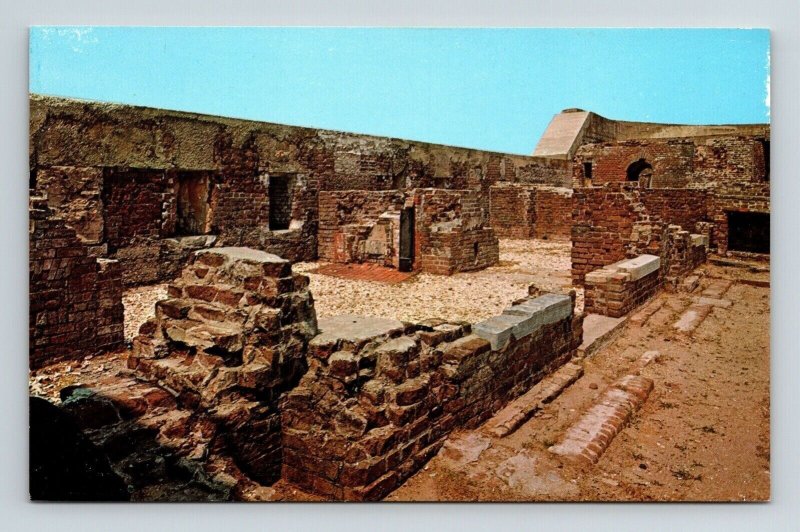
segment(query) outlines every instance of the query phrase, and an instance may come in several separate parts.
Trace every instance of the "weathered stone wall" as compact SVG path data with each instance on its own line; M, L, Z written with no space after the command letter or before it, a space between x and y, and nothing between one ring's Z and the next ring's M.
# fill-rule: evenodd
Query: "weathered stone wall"
M122 346L124 340L121 269L116 261L96 258L90 254L90 248L62 218L55 215L47 206L44 198L32 197L30 201L29 280L30 303L29 320L29 362L32 369L59 359L80 358Z
M557 367L571 359L582 339L582 316L574 316L571 298L566 297L566 312L553 312L547 304L536 310L527 309L526 317L516 316L515 324L524 321L529 327L513 335L511 325L503 342L493 349L489 341L471 333L469 325L432 322L411 326L395 320L342 316L320 321L321 333L309 345L309 371L282 402L284 460L283 477L306 490L336 500L375 500L381 498L418 470L438 451L447 435L456 427L475 427Z

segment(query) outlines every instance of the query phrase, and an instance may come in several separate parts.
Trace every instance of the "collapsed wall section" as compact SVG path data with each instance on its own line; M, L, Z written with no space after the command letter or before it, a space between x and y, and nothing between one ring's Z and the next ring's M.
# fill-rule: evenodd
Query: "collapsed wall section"
M280 394L295 385L306 369L307 341L317 333L316 317L306 276L292 274L290 262L270 254L246 248L224 247L196 252L180 277L169 285L169 298L156 303L156 316L143 324L134 342L128 364L142 379L154 382L172 392L184 408L193 409L215 426L223 428L224 442L220 442L242 471L261 483L270 484L279 478L282 459L280 418L276 403Z
M574 316L572 297L552 295L520 302L491 323L476 324L472 334L469 325L432 320L413 326L395 320L344 315L320 320L321 333L309 343L309 369L296 388L289 391L280 405L283 424L284 478L304 489L331 499L374 500L382 498L424 465L438 451L447 435L457 427L475 427L574 355L582 339L582 315Z
M30 300L29 323L29 361L32 369L59 359L76 359L123 346L122 270L116 261L97 258L91 254L90 247L78 237L75 230L49 209L45 198L31 196L29 207L30 226L29 237L29 284Z

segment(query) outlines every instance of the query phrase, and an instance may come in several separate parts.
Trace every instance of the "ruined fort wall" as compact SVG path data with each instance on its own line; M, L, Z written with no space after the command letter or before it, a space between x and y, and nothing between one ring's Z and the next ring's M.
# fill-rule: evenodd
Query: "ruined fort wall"
M102 253L110 232L113 240L115 225L105 227L97 213L127 221L125 241L114 249L105 249L106 256L121 260L127 286L166 280L169 272L158 268L174 247L172 242L167 250L162 239L207 234L215 236L214 245L249 246L274 252L291 260L313 260L317 255L318 193L322 190L393 190L426 187L481 190L481 200L488 209L488 188L498 180L566 186L570 179L569 162L475 150L394 139L138 107L37 96L30 97L30 151L31 187L36 194L47 194L52 207L74 223L79 236L95 242ZM178 215L181 181L205 174L208 180L208 219L203 231L181 231ZM286 179L290 182L288 194L272 200L292 205L288 228L270 229L270 180ZM119 198L122 202L107 204L107 198ZM118 189L107 184L113 178Z
M347 190L349 191L320 191L319 198L318 255L321 260L342 263L357 262L365 259L365 253L359 249L370 235L372 229L378 222L381 214L391 211L399 212L407 201L407 194L397 190L381 191ZM387 243L396 247L396 242Z
M769 135L759 137L727 136L669 139L642 139L596 144L585 144L578 149L573 162L573 186L577 188L590 184L596 186L613 182L626 182L629 165L641 160L652 166L652 176L648 182L641 185L647 188L722 188L738 183L763 182L767 180L766 159L768 155L766 144L769 140ZM586 164L591 164L591 180L587 181Z
M705 235L709 232L710 220L708 213L713 201L704 191L685 189L645 189L626 184L613 185L609 184L603 187L582 188L574 190L574 205L572 237L572 282L582 286L586 274L618 261L644 254L651 254L661 258L661 276L683 274L697 265L697 255L685 241L691 233ZM681 261L682 266L673 265L672 261ZM689 251L675 251L675 247Z
M571 189L547 187L537 189L535 206L536 210L536 221L534 233L535 238L558 240L569 240L571 236L573 206Z
M536 187L503 184L492 186L490 192L490 224L499 238L514 238L519 239L532 238L534 234L534 227L537 220L536 215Z

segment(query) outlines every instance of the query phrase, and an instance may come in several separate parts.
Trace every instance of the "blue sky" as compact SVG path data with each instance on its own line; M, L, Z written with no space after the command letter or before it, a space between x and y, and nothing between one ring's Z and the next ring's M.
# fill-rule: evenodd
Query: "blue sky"
M615 119L683 123L751 123L768 121L769 32L760 30L434 29L65 27L33 27L30 32L30 92L182 110L386 136L529 155L553 114L567 107L581 107Z

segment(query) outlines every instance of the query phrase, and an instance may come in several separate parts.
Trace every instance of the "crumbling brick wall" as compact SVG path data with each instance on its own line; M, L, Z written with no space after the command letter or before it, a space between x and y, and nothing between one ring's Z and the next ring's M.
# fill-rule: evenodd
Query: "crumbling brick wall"
M724 253L728 251L728 213L734 212L751 213L770 213L770 190L769 183L742 183L742 184L726 186L709 197L708 206L708 216L713 223L712 240L711 245L716 248L719 253Z
M569 162L435 145L424 143L120 105L81 102L60 98L31 96L30 166L31 184L36 193L50 192L51 207L73 223L80 237L97 244L97 255L120 259L126 286L166 281L176 268L159 267L174 256L174 243L164 243L162 239L188 236L175 234L177 180L181 173L200 172L210 174L210 235L215 237L213 245L249 246L273 252L293 260L314 260L317 256L318 192L322 190L407 190L418 188L470 189L483 192L484 207L488 208L488 187L498 181L520 181L562 186L569 183ZM268 226L270 201L267 183L275 175L291 175L291 224L288 230L270 230ZM120 190L112 195L110 212L103 200L104 181L114 175L125 176L136 190ZM124 245L106 251L106 230L111 240L122 237ZM114 202L124 195L137 204L138 209ZM133 220L129 236L115 220ZM104 225L103 212L113 219Z
M29 325L29 359L32 369L60 359L76 359L120 347L124 342L121 268L116 261L96 258L90 254L90 249L64 220L47 207L46 198L32 197L30 201L29 282L30 302Z
M499 260L499 242L489 223L488 209L479 192L467 190L454 191L437 189L419 189L414 191L414 203L416 211L415 256L415 269L431 273L449 275L456 272L476 270L496 264Z
M129 365L142 378L159 384L173 391L181 405L195 410L215 425L223 428L226 449L241 470L257 481L270 484L279 478L282 459L280 418L277 403L280 393L294 386L306 369L306 342L317 333L316 317L306 275L292 274L290 262L276 256L247 248L223 247L196 252L180 277L169 286L169 298L156 303L156 316L143 324L133 344Z
M516 336L509 336L494 349L488 340L470 333L470 326L433 321L409 327L396 320L368 321L373 332L353 335L337 334L344 327L337 320L359 321L364 318L342 316L331 320L331 332L326 332L326 324L320 323L322 334L311 341L309 348L309 371L280 404L283 423L284 479L318 495L337 500L374 500L382 498L419 469L438 451L447 435L457 427L475 427L550 372L572 358L582 339L582 316L575 316L567 297L568 312ZM361 321L364 331L368 323Z
M614 188L607 186L600 188L588 188L576 189L573 196L574 208L572 234L572 276L573 284L582 286L586 274L607 265L627 258L628 249L635 223L645 221L646 217L643 207L635 201L633 192L619 187Z
M321 260L346 263L353 262L373 261L385 264L387 257L394 257L397 252L397 241L389 244L383 255L371 256L365 248L366 241L384 213L399 213L407 201L407 195L401 191L374 191L351 190L347 191L321 191L319 195L319 212L318 253ZM395 265L392 260L387 265Z
M591 272L585 276L585 293L584 308L586 313L594 313L614 317L620 317L626 315L656 294L662 283L661 264L659 257L650 255L640 255L632 260L620 261ZM642 266L637 265L640 261Z
M570 239L572 219L572 189L563 188L510 184L491 186L490 197L490 220L492 228L498 237L514 238Z
M650 253L662 259L662 277L669 274L671 257L682 263L694 263L696 259L689 260L684 252L673 251L673 247L683 248L686 243L679 240L675 233L681 230L687 235L706 233L709 219L707 212L712 204L711 196L702 191L679 189L644 189L626 184L616 185L609 184L603 187L582 188L575 191L575 204L573 234L572 263L573 283L580 285L587 273L624 259Z
M584 163L591 164L591 181L593 185L598 186L608 183L618 183L627 181L627 168L641 159L652 166L652 180L642 186L656 188L679 188L687 186L692 175L694 148L693 140L675 139L664 140L631 140L612 143L584 145L577 151L573 167L573 184L575 188L583 187L586 176Z
M668 224L678 225L691 232L695 230L697 223L708 221L708 193L704 190L682 189L641 189L640 194L641 200L648 214L659 219Z

